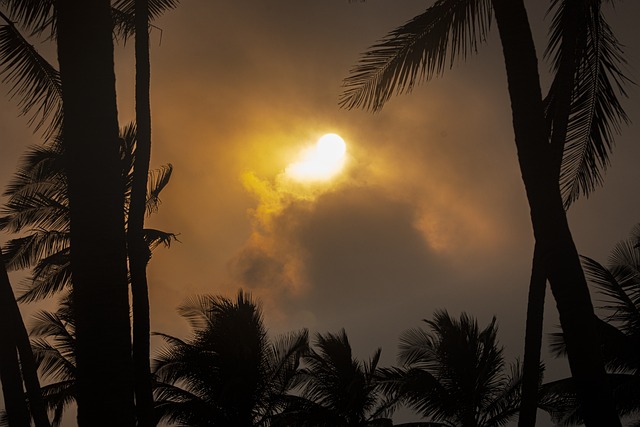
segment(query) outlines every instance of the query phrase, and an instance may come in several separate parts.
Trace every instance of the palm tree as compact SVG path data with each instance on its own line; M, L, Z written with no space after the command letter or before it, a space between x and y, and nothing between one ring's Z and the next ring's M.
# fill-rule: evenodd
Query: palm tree
M394 31L367 52L346 82L341 105L348 108L361 107L375 110L380 109L392 94L410 90L422 78L428 79L443 72L448 61L475 51L480 43L484 41L494 13L503 47L519 162L531 210L531 218L542 274L535 274L535 283L545 283L543 277L548 279L558 307L562 326L569 339L569 362L574 375L581 385L581 397L593 411L587 418L594 425L618 425L605 384L604 371L598 352L593 347L595 343L593 328L583 327L592 323L593 311L584 276L566 218L565 201L575 197L575 188L588 192L600 181L599 166L606 165L611 132L624 117L617 102L610 77L618 84L625 80L617 68L620 62L619 47L608 26L595 16L606 42L589 52L591 63L578 60L584 52L568 41L577 34L574 27L556 34L555 46L559 46L556 58L562 69L553 87L555 91L546 104L542 100L535 50L523 1L491 0L439 0L425 12ZM579 12L599 10L600 1L571 0L555 1L566 13L557 28L566 29ZM560 191L560 172L564 173ZM579 68L583 73L570 73ZM582 8L586 3L594 7ZM575 90L581 84L582 91Z
M135 59L136 69L135 98L136 120L139 136L136 152L136 160L134 168L127 234L129 253L128 252L131 280L133 310L137 313L133 320L133 356L135 368L135 390L138 427L151 427L153 423L153 398L151 386L150 347L149 337L150 329L149 303L146 267L148 261L147 248L144 239L144 227L147 181L151 152L150 68L149 47L149 7L148 0L135 0Z
M623 84L629 81L619 71L619 67L624 61L620 47L602 13L601 1L592 1L554 1L551 6L555 9L550 40L545 55L552 58L556 72L551 88L545 100L546 107L545 111L551 132L550 140L556 154L556 170L567 209L582 193L588 194L604 181L601 172L608 164L608 155L613 143L611 130L618 131L621 124L629 121L618 100L614 89L616 85L625 96ZM541 380L537 375L540 358L546 278L539 251L535 248L527 311L527 318L523 372L523 398L519 423L520 427L535 426L538 386Z
M179 313L189 321L193 329L193 336L188 341L160 333L168 345L160 351L154 362L156 411L157 420L191 426L234 426L238 427L269 426L272 417L282 411L286 398L286 393L294 386L300 357L308 347L308 332L304 330L280 337L273 341L269 340L263 321L261 310L248 294L239 291L235 301L224 297L207 295L193 298L178 308Z
M611 252L607 268L589 257L583 257L583 263L588 279L595 289L603 298L599 307L601 318L598 322L598 332L601 339L609 380L613 386L614 400L621 416L636 416L635 425L640 421L640 347L640 224L632 232L629 238L618 243ZM583 422L584 413L576 399L575 383L571 378L567 378L542 385L542 394L549 397L550 404L543 407L553 416L555 422L564 425L575 425ZM566 344L562 333L554 333L550 344L552 352L555 356L566 356Z
M502 426L518 414L520 399L520 367L514 363L506 374L502 347L498 344L496 317L481 331L476 320L463 312L458 320L453 318L445 311L436 311L432 320L424 320L430 330L419 328L407 330L400 338L399 367L385 370L386 388L422 416L431 420L431 426L481 427Z
M303 358L304 368L299 372L300 388L300 397L293 396L278 425L309 427L367 427L391 425L391 420L382 416L390 415L393 406L391 401L387 400L380 387L378 365L382 349L377 349L367 363L353 357L351 347L344 328L337 334L316 334L315 345Z
M49 117L54 116L47 127L46 137L48 138L59 130L62 120L60 103L61 99L60 77L57 71L41 58L33 48L19 33L11 21L3 14L6 24L1 30L0 39L0 63L8 68L4 70L13 86L13 94L21 97L21 105L24 115L35 109L32 120L38 128L45 123ZM56 16L53 3L49 2L34 3L15 0L5 2L10 13L19 21L30 27L34 34L41 34L47 30L53 32ZM118 8L112 8L111 12L115 21L115 30L125 39L136 30L133 24L133 0L116 1ZM152 17L159 15L165 10L176 6L177 0L151 0L148 8ZM148 320L141 320L145 315L148 319L148 302L146 302L147 310L143 313L140 307L135 307L139 324L147 324L146 333L143 339L138 331L136 342L148 342ZM137 360L143 360L146 369L142 376L148 380L148 343L147 348ZM142 168L144 181L148 170L148 161L146 167ZM145 183L138 192L144 198ZM144 399L139 396L139 405ZM146 406L150 409L151 403L147 402ZM141 354L136 348L135 354ZM140 229L138 236L143 235ZM151 396L148 389L146 395ZM142 33L147 33L147 27ZM143 296L147 299L146 291ZM144 248L139 251L144 252Z

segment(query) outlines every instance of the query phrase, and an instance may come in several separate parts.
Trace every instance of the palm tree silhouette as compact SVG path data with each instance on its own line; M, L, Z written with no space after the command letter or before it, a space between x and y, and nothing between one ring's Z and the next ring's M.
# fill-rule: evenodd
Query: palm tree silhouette
M27 2L23 0L8 0L4 3L9 15L35 34L50 32L57 43L61 74L56 76L60 85L50 79L40 81L32 77L49 65L38 55L29 57L22 38L16 36L15 31L4 31L0 36L10 33L9 44L0 44L0 61L13 78L13 92L21 96L23 112L31 110L35 104L36 115L46 122L46 111L54 110L63 99L65 114L64 122L58 114L52 122L54 129L62 124L69 189L71 228L71 240L75 242L70 255L74 260L70 267L76 272L74 286L78 289L76 314L82 320L78 323L79 393L79 423L92 422L91 417L110 402L123 410L117 413L110 412L115 418L110 421L108 416L98 422L130 425L133 397L129 393L131 361L126 256L122 194L118 191L120 171L118 167L117 136L118 131L113 67L112 16L116 18L116 29L125 30L132 28L120 13L114 13L108 0L77 5L46 2ZM113 341L106 352L92 352L98 338ZM96 389L100 372L112 370L104 387ZM156 0L156 14L175 1ZM8 27L15 28L7 16L3 15ZM88 247L95 244L93 253ZM6 58L20 59L15 62Z
M531 285L538 297L537 306L530 310L539 312L543 303L545 278L549 280L559 310L561 323L569 342L569 362L573 375L580 384L581 398L590 412L586 418L594 426L619 425L606 385L605 375L592 327L593 309L584 276L567 221L565 208L581 191L589 193L601 180L600 169L607 164L612 138L611 132L626 118L616 98L615 86L620 89L626 79L618 69L622 60L619 44L600 15L600 0L553 0L560 10L551 41L551 48L558 71L550 93L544 103L542 98L535 49L524 4L521 0L439 0L425 12L392 32L367 52L345 81L341 105L347 108L361 107L378 111L394 93L409 91L422 79L429 79L443 72L447 64L472 52L485 40L493 15L496 19L504 54L519 164L531 210L531 218L536 244L536 268ZM530 373L537 364L535 358L527 363ZM527 351L540 347L535 342L527 344ZM538 380L534 375L529 383L535 386ZM536 336L535 327L528 336ZM535 407L531 416L535 424Z
M595 289L602 296L599 314L602 316L597 323L610 383L613 387L614 398L618 410L621 416L636 416L635 425L639 423L640 407L640 224L634 228L629 238L618 243L611 252L607 267L588 257L583 257L583 262L588 279ZM577 425L583 422L584 413L576 398L576 387L572 378L568 378L544 384L541 393L549 398L550 404L543 407L553 416L555 422L562 425ZM553 333L550 343L552 353L557 357L566 355L566 344L562 333Z
M517 415L520 402L520 374L518 365L513 363L506 374L502 348L497 341L498 328L495 318L481 331L476 320L463 312L458 320L453 318L445 311L436 311L432 320L424 320L430 330L419 328L410 329L403 333L400 339L399 361L402 367L384 370L386 389L424 417L432 420L427 425L435 426L478 427L502 426Z
M193 329L193 336L186 341L164 334L159 334L168 344L154 360L156 412L157 420L191 426L234 426L238 427L269 426L272 418L282 411L287 398L286 393L294 386L300 357L308 347L308 332L304 330L279 337L272 341L268 338L260 308L250 295L240 291L235 300L211 295L199 296L189 300L178 309L179 313L188 320Z
M387 400L380 387L378 365L382 349L377 349L367 362L361 361L353 357L351 347L344 328L337 334L316 334L314 346L303 358L304 368L299 372L300 396L291 396L288 406L277 425L308 427L368 427L392 425L391 420L383 417L391 414L393 407L392 402Z

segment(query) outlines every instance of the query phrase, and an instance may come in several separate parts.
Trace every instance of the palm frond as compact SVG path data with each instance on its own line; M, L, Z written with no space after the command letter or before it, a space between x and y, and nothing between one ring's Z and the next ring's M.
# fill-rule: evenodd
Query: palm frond
M0 26L0 75L3 81L10 86L9 95L18 98L18 105L22 114L30 116L29 123L36 131L43 127L46 140L54 135L61 127L62 121L62 108L61 83L58 71L54 69L20 33L12 23ZM27 3L40 3L44 4L50 2L36 2L35 0ZM10 2L17 4L23 2Z
M38 145L29 147L26 153L22 158L15 174L7 185L3 194L4 196L11 197L20 195L25 196L38 192L42 192L54 194L57 190L59 199L66 197L66 185L62 185L66 179L64 175L62 150L61 145L54 141L53 143L43 146Z
M76 387L75 380L67 380L45 385L41 388L44 400L50 411L53 411L52 427L60 427L62 420L63 414L66 408L76 401Z
M174 9L179 5L179 0L149 0L148 3L150 20L153 20L158 18L163 15L166 11ZM130 16L135 19L135 0L117 0L113 2L113 7Z
M4 250L5 263L8 270L18 270L31 267L40 260L50 256L68 247L70 240L68 233L54 230L47 230L39 229L27 236L11 240L6 243Z
M605 305L601 307L613 313L609 315L608 320L621 323L623 327L633 331L640 331L640 277L637 272L621 266L610 270L604 267L596 261L586 257L582 257L585 273L590 281L597 287L599 291L605 298L603 301ZM634 249L625 243L617 245L619 251L622 246L626 246L630 250Z
M135 36L135 0L117 0L113 3L112 10L112 15L114 22L114 31L116 36L121 38L126 41L130 37ZM179 0L148 0L149 14L149 18L151 21L156 19L163 15L166 11L176 8L179 4Z
M38 34L47 29L53 34L54 30L51 26L54 18L54 0L4 0L3 4L11 18L16 21L21 23L24 27L33 33Z
M146 205L147 215L157 212L161 202L159 197L161 192L169 182L173 169L172 164L168 164L149 172L147 191L147 198Z
M30 195L24 194L19 194L10 198L1 211L6 216L0 217L0 230L3 230L15 233L27 229L43 229L63 231L68 229L69 219L68 200L60 200L59 195L54 188L46 187L41 187L39 191Z
M31 302L40 300L51 296L67 288L70 288L71 282L71 269L70 252L69 247L40 260L33 269L31 279L23 283L22 292L18 298L19 302Z
M147 245L151 251L161 244L168 248L170 247L173 241L180 242L176 234L162 231L155 229L144 229L143 232L144 239Z
M380 110L393 94L409 93L420 80L429 80L433 77L443 73L447 65L452 66L458 58L464 58L471 53L476 53L478 46L486 40L492 17L491 1L486 0L439 0L425 12L390 33L383 39L368 49L361 57L359 62L350 72L350 76L345 79L339 103L342 108L352 109L357 107L374 111Z
M485 419L481 425L494 426L501 426L505 425L517 415L520 409L522 374L522 368L519 361L510 365L508 374L502 379L500 388L496 393L492 394L490 399L488 399L488 405L483 409L485 413L483 417ZM544 365L540 364L539 378L542 379L542 375L544 370Z
M552 5L556 10L553 20L550 39L545 55L552 58L553 67L557 72L568 55L575 58L571 102L560 175L561 190L567 207L582 194L587 196L603 182L603 176L609 164L609 155L613 150L614 134L619 133L622 125L629 121L617 95L626 97L625 85L631 83L622 70L626 63L621 45L607 22L601 10L601 1L573 2L570 10L565 0L553 0ZM553 128L554 103L558 92L566 89L560 73L556 73L547 98L547 113ZM573 52L567 52L564 41L570 39L569 45L576 47ZM568 19L575 22L571 25L565 25Z

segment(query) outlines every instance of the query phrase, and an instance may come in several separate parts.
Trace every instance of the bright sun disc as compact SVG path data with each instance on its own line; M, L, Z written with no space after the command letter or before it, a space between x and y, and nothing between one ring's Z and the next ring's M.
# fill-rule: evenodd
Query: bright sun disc
M304 181L319 180L325 180L329 179L338 173L342 168L344 164L346 155L346 145L343 139L337 134L326 134L320 138L315 146L303 151L300 161L293 163L286 168L286 174L298 180Z

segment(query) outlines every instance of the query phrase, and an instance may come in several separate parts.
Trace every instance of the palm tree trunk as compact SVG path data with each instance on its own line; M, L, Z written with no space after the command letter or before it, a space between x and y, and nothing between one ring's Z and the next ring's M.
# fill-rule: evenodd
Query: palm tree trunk
M133 388L124 217L124 201L119 154L118 129L113 51L111 10L109 0L58 0L57 5L57 37L64 112L63 135L70 207L71 257L77 342L77 397L79 426L117 426L128 427L134 425Z
M16 347L16 333L17 323L11 306L16 303L0 248L0 313L1 317L0 322L0 377L9 427L30 427L30 416L25 397Z
M0 249L0 258L2 281L2 301L0 310L8 318L3 323L4 327L9 328L15 342L11 348L6 342L8 352L10 348L18 351L19 359L19 373L26 389L26 393L29 404L28 406L36 427L49 427L50 425L45 404L41 392L40 384L37 373L37 369L28 334L17 303L10 285L3 258L1 247ZM13 360L13 354L9 357ZM22 389L22 382L19 387ZM2 344L3 349L6 344ZM24 396L20 397L24 400Z
M563 4L566 9L562 26L565 32L562 41L563 60L560 64L553 85L558 85L553 102L553 108L550 114L551 128L551 145L554 159L553 172L556 176L557 182L560 183L561 169L571 109L571 103L577 65L577 49L579 28L587 25L575 17L585 16L579 9L585 6L583 0L568 0ZM528 300L525 340L525 349L523 367L522 396L518 427L534 427L536 422L538 390L540 379L540 367L543 325L546 278L540 257L540 251L537 245L534 251L532 272Z
M578 388L586 425L596 427L621 425L615 409L608 385L595 331L595 317L586 282L568 224L554 168L554 156L546 135L536 55L525 8L522 0L492 0L502 43L513 115L513 124L520 167L531 211L531 218L536 243L539 247L544 270L556 302L563 331L565 335L571 371Z
M149 427L153 426L153 399L151 386L149 333L150 329L150 314L146 268L149 258L149 249L143 238L144 220L146 209L147 182L149 170L151 146L150 79L149 39L148 35L149 25L148 0L135 0L135 9L136 107L137 137L128 223L129 261L131 276L133 314L133 349L136 407L138 426Z
M540 368L543 325L546 284L546 278L538 245L536 245L534 251L528 296L523 367L522 382L522 395L518 423L518 427L535 427L537 414L538 392L540 381Z
M46 406L42 396L40 384L37 373L37 367L28 333L18 307L17 301L13 297L13 304L9 307L11 315L15 320L16 345L19 357L22 375L25 387L31 415L34 421L35 427L49 427L50 423L48 418ZM0 255L0 263L2 259Z

